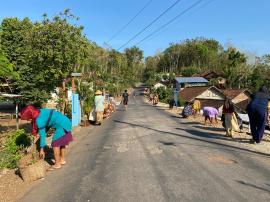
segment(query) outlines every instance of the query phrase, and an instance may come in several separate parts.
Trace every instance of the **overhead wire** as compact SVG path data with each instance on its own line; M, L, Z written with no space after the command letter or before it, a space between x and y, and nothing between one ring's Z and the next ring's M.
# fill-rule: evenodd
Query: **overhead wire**
M173 22L186 13L190 10L195 7L203 1L204 0L199 0L197 1L183 11L170 20L166 23L161 26L157 29L151 33L135 44L135 45L139 45L140 44L144 41L152 36L166 27Z
M153 24L158 20L170 10L180 2L182 0L178 0L175 2L169 7L158 16L153 20L146 26L131 38L124 44L116 50L120 51L118 50L120 50L128 44L138 36L142 33Z
M162 33L168 29L168 26L167 29L162 29L158 31L154 34L153 34L151 38L149 37L146 42L152 40ZM201 6L194 10L193 13L194 13L199 10L205 7L214 1L216 0L209 0L205 2L201 5ZM176 23L180 21L180 20L176 22ZM138 44L137 42L136 46Z
M107 41L107 43L111 42L115 37L116 39L116 35L117 36L124 30L138 17L150 4L153 0L149 0L143 7L143 8L139 10L140 11L135 14L137 15L135 15L122 27Z

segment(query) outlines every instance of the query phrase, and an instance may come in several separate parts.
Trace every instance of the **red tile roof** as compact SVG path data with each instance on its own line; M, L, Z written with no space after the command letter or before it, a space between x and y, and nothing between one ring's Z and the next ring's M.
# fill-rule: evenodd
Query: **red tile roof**
M183 99L185 101L191 101L198 96L211 87L207 86L195 86L193 87L189 87L185 88L182 90L181 90L179 94L181 99Z
M226 89L222 91L226 97L230 98L228 99L233 99L242 93L245 93L250 96L250 92L245 89Z
M251 100L247 99L245 100L244 100L236 104L235 105L242 110L246 112L247 107L250 101Z
M222 93L222 91L221 91L217 88L213 86L191 86L193 87L189 87L182 89L184 90L181 90L179 94L180 98L187 102L187 101L191 101L195 99L196 97L200 95L207 90L212 88L215 89L215 90L220 92L221 95Z

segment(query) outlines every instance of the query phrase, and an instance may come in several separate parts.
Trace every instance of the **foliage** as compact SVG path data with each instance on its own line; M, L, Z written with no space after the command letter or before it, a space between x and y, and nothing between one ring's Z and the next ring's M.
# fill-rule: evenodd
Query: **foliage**
M29 136L27 135L23 129L19 130L10 132L6 141L4 144L4 148L3 151L0 152L0 168L15 168L17 165L17 161L21 158L21 154L20 152L22 149L27 147L30 146L31 142L31 140Z
M177 105L180 106L185 106L186 102L179 96L178 98L178 102Z
M160 101L165 103L169 103L170 101L173 97L173 92L171 88L160 87L156 89L155 92L156 94L157 92Z
M17 78L18 76L18 74L17 73L13 71L13 67L12 65L4 54L2 50L1 49L0 47L0 78Z
M190 77L190 76L194 75L194 74L199 72L199 69L195 67L187 67L189 68L184 68L181 72L182 76L186 77Z
M55 87L59 85L63 79L67 77L71 72L79 67L82 61L86 56L81 54L84 52L85 39L81 32L82 28L68 23L69 19L74 19L68 10L50 19L45 14L43 21L33 23L27 18L21 21L16 18L5 18L2 23L1 42L5 53L17 72L20 76L20 79L15 80L14 84L18 93L22 94L25 100L31 102L43 102L50 98L51 92L55 91Z
M213 39L197 38L195 39L188 39L179 43L172 44L160 54L146 58L146 70L144 74L144 80L150 84L152 84L157 81L152 77L158 73L175 73L175 75L190 76L199 72L210 71L214 71L223 76L226 80L226 88L245 88L255 92L260 86L265 85L270 89L270 58L269 54L260 57L256 57L256 64L247 64L247 56L243 53L233 47L225 48L221 46L219 42ZM220 78L216 78L210 81L210 84L217 85Z

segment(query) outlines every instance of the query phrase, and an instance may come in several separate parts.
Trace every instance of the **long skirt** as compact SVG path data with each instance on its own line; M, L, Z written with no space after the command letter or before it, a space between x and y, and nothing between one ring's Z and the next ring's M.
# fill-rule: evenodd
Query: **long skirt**
M52 147L58 147L65 146L69 145L70 142L73 141L73 137L71 131L67 132L69 131L65 131L65 135L58 139L52 142Z
M234 132L240 131L239 125L238 124L236 115L233 113L229 113L231 114L225 114L225 121L226 135L231 136L233 136Z
M101 124L102 120L103 122L103 117L104 111L97 111L96 114L96 122L97 124Z
M267 117L267 112L264 110L249 110L248 113L249 118L250 122L250 127L253 139L256 143L260 143L263 137L265 129Z

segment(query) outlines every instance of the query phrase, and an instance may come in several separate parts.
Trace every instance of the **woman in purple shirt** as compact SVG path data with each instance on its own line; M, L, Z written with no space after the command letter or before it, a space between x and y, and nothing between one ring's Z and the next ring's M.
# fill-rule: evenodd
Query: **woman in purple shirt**
M216 108L212 107L203 107L203 115L205 118L205 123L206 125L206 121L209 120L210 123L213 124L213 119L215 119L216 123L218 123L217 118L218 114L218 110Z

